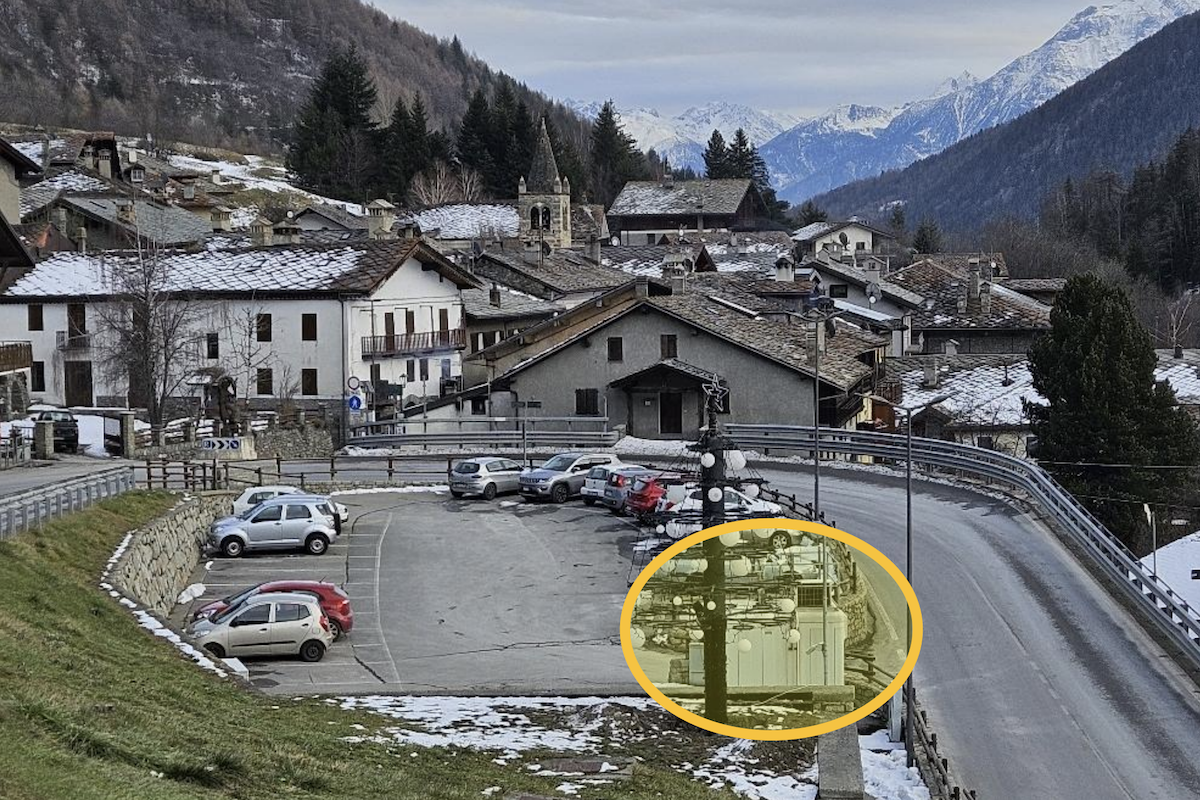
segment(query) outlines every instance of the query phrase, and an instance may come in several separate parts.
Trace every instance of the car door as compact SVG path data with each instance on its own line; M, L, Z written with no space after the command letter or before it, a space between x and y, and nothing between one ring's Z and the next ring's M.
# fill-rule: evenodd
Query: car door
M307 533L314 521L312 510L305 504L287 504L285 508L285 514L284 523L282 528L285 544L299 544Z
M597 460L593 458L581 458L572 465L569 475L566 479L572 494L576 494L580 493L586 479L586 477L591 468L597 464Z
M283 540L283 505L271 505L260 509L246 525L251 548L265 548L280 547Z
M498 488L504 491L517 491L519 488L519 478L522 468L517 462L507 459L502 462L503 466L502 477L503 481L503 485L498 484Z
M273 604L275 608L274 620L271 624L271 645L272 653L278 655L294 655L298 653L301 644L310 637L311 626L317 622L308 605L282 602Z
M227 654L232 657L239 657L257 655L268 655L273 653L270 615L272 603L260 603L250 607L228 622Z

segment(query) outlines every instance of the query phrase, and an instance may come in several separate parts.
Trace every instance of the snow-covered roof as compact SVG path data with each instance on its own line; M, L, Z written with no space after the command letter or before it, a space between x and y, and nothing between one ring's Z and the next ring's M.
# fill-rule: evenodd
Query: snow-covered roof
M1191 606L1197 619L1200 619L1200 582L1192 579L1192 570L1200 568L1200 530L1159 548L1157 554L1157 573L1160 578ZM1152 569L1156 563L1152 553L1141 559L1141 563Z
M798 241L809 241L819 237L833 230L837 227L834 223L824 222L815 222L794 231L793 238Z
M432 208L416 213L414 217L422 231L430 238L464 240L483 238L513 238L519 234L520 222L518 211L512 204L452 204Z
M156 270L163 276L162 291L225 294L287 292L368 292L410 256L438 265L465 287L476 284L428 246L418 241L383 241L334 246L287 245L192 252L174 251L159 254ZM39 263L5 292L3 298L103 297L113 293L121 269L137 266L138 255L129 252L94 254L59 252Z
M902 391L901 404L909 407L923 404L942 394L952 395L935 407L949 416L952 425L1019 427L1027 424L1023 400L1041 404L1045 402L1033 387L1028 362L1025 358L1010 356L924 356L897 360L888 364L889 374L899 377ZM930 361L937 363L940 378L936 387L924 387L924 367Z
M1156 350L1158 361L1155 373L1156 380L1165 380L1170 384L1179 403L1189 405L1200 405L1200 350L1190 349L1183 350L1180 358L1175 358L1172 349Z
M609 216L645 216L686 214L735 215L752 186L749 179L705 179L667 183L660 181L631 181L626 184L609 209Z

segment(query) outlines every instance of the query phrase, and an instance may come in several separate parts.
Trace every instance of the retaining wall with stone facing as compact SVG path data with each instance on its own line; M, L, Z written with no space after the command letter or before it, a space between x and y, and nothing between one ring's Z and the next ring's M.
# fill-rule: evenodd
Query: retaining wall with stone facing
M128 548L111 574L111 580L130 596L160 615L167 615L175 605L177 596L186 586L200 559L201 549L213 519L228 514L235 492L203 492L185 497L168 512L135 532Z

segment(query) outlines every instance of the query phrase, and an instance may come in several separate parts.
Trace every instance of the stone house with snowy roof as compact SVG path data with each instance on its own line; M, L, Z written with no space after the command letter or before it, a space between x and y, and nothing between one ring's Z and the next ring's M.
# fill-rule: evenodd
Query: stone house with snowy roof
M812 223L793 232L792 237L797 247L797 255L801 261L814 258L823 252L836 255L847 254L872 254L878 252L886 241L893 241L895 237L858 219L852 218L844 221Z
M165 250L158 253L154 271L163 277L161 288L195 309L187 369L192 376L179 393L195 403L211 376L224 371L237 379L240 394L253 407L273 407L290 394L300 406L340 408L351 376L371 385L366 405L387 406L404 399L411 401L458 389L462 351L466 346L461 290L479 287L478 281L421 240L397 240L321 246L284 244L216 250ZM104 321L114 307L114 275L140 266L136 252L56 253L22 275L0 295L0 328L33 344L32 392L45 401L75 406L126 404L128 380L107 370L105 352L111 352L112 333Z
M503 242L477 253L471 260L474 273L480 277L543 300L560 302L568 306L573 305L629 281L629 275L622 271L599 263L590 255L571 249L531 248L522 243Z
M699 234L716 231L754 230L766 213L764 201L750 179L705 179L677 181L668 173L658 181L628 181L608 209L608 226L613 235L623 244L658 244L666 237L681 234Z

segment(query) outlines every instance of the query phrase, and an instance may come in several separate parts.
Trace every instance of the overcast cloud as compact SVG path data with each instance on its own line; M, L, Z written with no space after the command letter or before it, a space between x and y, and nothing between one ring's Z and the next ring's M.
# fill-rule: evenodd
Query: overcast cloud
M810 116L847 101L889 106L926 95L945 79L967 70L983 78L1046 40L1087 3L1083 0L1004 0L987 3L940 0L829 2L806 0L604 0L590 3L537 0L374 0L378 7L440 37L459 36L465 47L496 67L555 97L594 100L613 99L621 106L649 106L671 114L716 99Z

